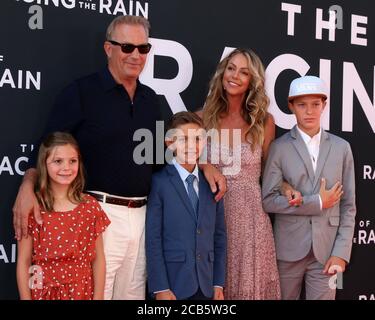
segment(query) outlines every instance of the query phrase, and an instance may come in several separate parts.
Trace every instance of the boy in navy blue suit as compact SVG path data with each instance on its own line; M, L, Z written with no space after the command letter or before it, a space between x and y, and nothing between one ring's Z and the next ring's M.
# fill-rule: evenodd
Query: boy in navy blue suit
M216 202L208 184L203 175L198 168L198 161L205 144L204 130L201 119L196 114L189 112L179 112L173 116L170 122L166 139L167 146L173 152L174 156L172 163L153 175L152 185L146 215L146 254L149 291L159 300L192 299L211 299L220 300L224 299L223 292L225 278L226 256L226 231L224 219L223 201ZM172 137L167 136L173 131Z

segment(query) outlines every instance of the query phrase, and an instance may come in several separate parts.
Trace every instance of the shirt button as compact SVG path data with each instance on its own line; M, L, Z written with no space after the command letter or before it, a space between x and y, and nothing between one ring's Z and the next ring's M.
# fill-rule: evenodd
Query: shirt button
M197 234L201 234L201 230L199 229L197 229Z
M201 256L200 254L197 254L197 260L200 260Z

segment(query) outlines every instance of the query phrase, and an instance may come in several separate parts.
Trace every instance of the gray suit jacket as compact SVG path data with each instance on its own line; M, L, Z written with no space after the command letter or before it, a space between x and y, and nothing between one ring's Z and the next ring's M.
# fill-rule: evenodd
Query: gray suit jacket
M322 131L319 155L315 175L307 147L295 125L290 131L274 141L271 145L263 177L262 192L264 211L275 214L274 230L277 259L287 261L296 261L304 258L312 247L316 259L324 265L330 256L337 256L349 262L351 253L356 211L355 200L355 179L353 157L349 143L335 135ZM342 183L344 193L339 203L330 209L320 209L319 193L321 177L326 179L326 189L330 188L338 181ZM283 180L302 193L304 202L300 207L294 207L289 205L286 197L281 195L279 191Z

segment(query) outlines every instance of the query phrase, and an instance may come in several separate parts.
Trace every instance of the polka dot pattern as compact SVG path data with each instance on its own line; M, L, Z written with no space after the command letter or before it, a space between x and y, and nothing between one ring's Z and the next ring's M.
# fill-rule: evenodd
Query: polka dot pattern
M100 206L96 199L89 195L85 195L84 200L72 210L63 212L48 212L42 211L43 221L42 225L37 224L32 214L30 215L29 224L29 232L33 239L33 258L35 286L32 290L32 300L91 300L93 297L93 273L91 264L95 258L95 246L97 237L103 232L110 223L108 218Z

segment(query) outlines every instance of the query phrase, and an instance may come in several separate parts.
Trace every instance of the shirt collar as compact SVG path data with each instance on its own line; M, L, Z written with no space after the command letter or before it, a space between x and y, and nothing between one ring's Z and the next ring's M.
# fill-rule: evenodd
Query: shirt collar
M118 86L118 84L117 84L109 70L108 66L104 67L99 73L100 78L105 91L108 91Z
M198 166L196 165L192 173L191 173L184 168L177 162L175 158L172 159L172 164L174 165L180 176L183 181L185 182L187 177L191 174L193 174L196 178L199 183L199 175Z
M102 69L99 73L101 81L103 85L105 91L109 91L115 88L120 88L124 90L125 90L123 86L120 84L116 82L109 69L108 64L106 67ZM140 93L143 94L144 90L143 91L144 87L143 84L137 78L137 83L136 94Z
M315 135L312 137L311 137L300 129L297 124L297 129L303 140L306 144L309 144L312 140L318 142L316 143L320 143L321 136L322 130L322 128L320 128L319 132Z

